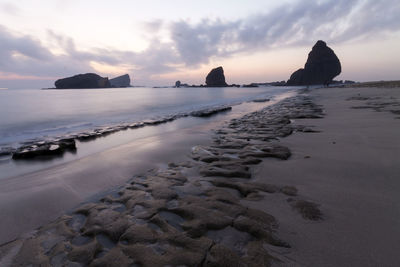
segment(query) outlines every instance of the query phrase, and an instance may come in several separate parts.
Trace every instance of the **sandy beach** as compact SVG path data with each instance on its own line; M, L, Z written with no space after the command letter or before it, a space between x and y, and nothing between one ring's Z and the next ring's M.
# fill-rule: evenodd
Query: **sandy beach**
M400 172L399 156L400 146L399 135L400 91L396 88L323 88L303 91L299 96L288 98L275 105L222 124L213 124L214 133L210 136L204 129L186 140L184 146L177 141L185 135L197 132L195 127L162 136L171 140L170 146L156 146L160 154L154 164L145 164L158 153L139 154L141 146L125 146L118 151L127 156L117 169L116 165L103 166L100 160L113 152L103 152L92 164L83 160L39 173L45 177L57 177L67 165L70 178L79 180L79 175L100 175L104 169L116 169L114 181L104 176L97 187L85 187L84 183L75 183L76 188L68 187L60 197L71 200L54 206L50 223L22 222L32 228L42 225L39 229L0 247L0 265L46 265L139 266L271 266L396 266L400 232L396 227L400 221L399 191L400 184L397 179ZM47 186L42 177L26 185L27 192L40 191ZM81 198L106 190L112 191L98 200ZM4 186L0 196L3 202L13 198ZM67 214L60 212L83 201L87 202ZM4 223L0 228L4 240L10 239ZM88 164L94 168L82 174L79 167ZM127 176L133 176L128 183L116 188ZM11 214L14 207L3 205L2 209ZM134 161L132 151L134 147L140 160ZM143 140L142 147L157 141ZM36 216L37 212L33 210L26 217ZM14 180L6 184L12 189ZM60 179L59 190L65 180ZM44 199L37 197L38 204ZM132 173L133 169L142 173Z
M295 121L294 124L309 124L321 132L308 134L296 133L281 140L282 145L289 146L293 154L290 160L277 163L268 161L257 167L256 173L257 179L271 183L294 185L299 191L299 195L320 205L324 219L318 222L311 222L294 215L289 206L275 196L267 196L262 204L247 202L251 207L257 207L266 210L280 221L279 236L291 244L291 249L277 252L286 256L289 262L301 266L397 266L399 258L398 251L400 236L400 231L397 226L400 222L399 192L400 188L400 141L398 137L400 130L399 112L400 108L400 92L398 88L364 88L325 88L316 90L311 93L317 103L322 105L326 115L324 119Z

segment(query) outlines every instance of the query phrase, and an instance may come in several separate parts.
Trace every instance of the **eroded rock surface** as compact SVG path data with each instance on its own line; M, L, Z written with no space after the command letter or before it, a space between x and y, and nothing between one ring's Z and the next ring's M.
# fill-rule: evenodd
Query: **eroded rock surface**
M150 171L142 175L134 176L130 182L112 194L105 196L98 202L84 204L72 212L39 229L28 238L17 240L7 246L14 246L6 256L12 259L12 266L55 266L196 266L269 266L274 262L278 263L282 260L268 252L268 246L291 248L289 244L277 236L278 221L268 213L244 206L240 200L260 201L265 194L282 194L291 198L288 203L306 219L320 219L322 215L317 205L300 199L296 188L291 186L282 186L252 181L252 167L265 159L280 161L289 159L291 154L289 149L279 144L279 138L290 134L297 129L290 121L296 118L322 118L322 109L304 95L284 100L278 104L233 120L215 132L214 141L208 146L195 146L186 162L171 162L166 168Z
M197 111L191 112L190 115L196 117L208 117L216 114L222 112L224 112L232 110L232 107L228 106L221 106L223 107L219 107L213 108L205 109Z
M39 142L32 144L23 146L13 151L12 157L14 160L38 158L43 158L56 156L60 156L67 151L72 151L72 152L76 151L76 144L73 138L67 139L62 139L49 142Z

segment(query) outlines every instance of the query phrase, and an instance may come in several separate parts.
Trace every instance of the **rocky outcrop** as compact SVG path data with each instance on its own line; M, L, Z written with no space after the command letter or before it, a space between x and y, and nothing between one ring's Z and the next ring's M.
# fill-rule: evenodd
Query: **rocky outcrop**
M112 87L130 87L131 85L131 80L129 74L124 74L126 75L119 76L112 79L110 79L111 88Z
M181 80L180 82L179 80L175 82L175 87L178 88L181 86Z
M277 236L279 224L277 220L264 209L252 208L251 206L261 207L262 202L257 202L265 197L300 214L304 220L315 221L325 219L319 205L302 198L296 187L288 185L277 185L266 183L262 180L251 178L257 169L252 166L262 163L262 159L287 160L291 154L289 149L279 144L278 139L289 135L298 128L291 123L294 118L322 118L322 108L314 103L308 96L297 96L283 100L277 104L232 120L216 131L211 144L194 146L184 162L172 162L160 169L153 169L141 175L134 175L127 184L103 196L98 202L87 202L48 224L41 227L28 236L12 241L1 247L2 257L11 266L198 266L293 266L292 262L284 255L276 253L277 250L291 252L290 245Z
M111 87L109 79L107 77L105 78L93 73L88 73L84 74L79 74L74 76L61 79L57 80L55 83L56 88L59 89L73 89L94 88L107 88Z
M328 47L324 41L319 40L313 47L311 52L309 53L307 61L305 65L304 69L300 69L294 72L291 76L286 85L327 85L331 83L334 77L335 77L341 73L341 66L340 62L338 58L332 49Z
M190 113L191 116L196 117L208 117L216 114L222 112L224 112L232 110L232 107L228 106L224 106L222 107L210 108L197 111L194 111Z
M207 76L206 79L206 85L209 87L224 87L228 86L228 85L225 80L224 72L222 67L220 65L220 67L213 69L210 72Z
M12 157L15 160L25 159L44 158L49 158L55 156L61 156L67 151L76 151L76 144L73 138L63 139L57 141L49 142L41 142L33 145L29 145L21 147L14 151Z

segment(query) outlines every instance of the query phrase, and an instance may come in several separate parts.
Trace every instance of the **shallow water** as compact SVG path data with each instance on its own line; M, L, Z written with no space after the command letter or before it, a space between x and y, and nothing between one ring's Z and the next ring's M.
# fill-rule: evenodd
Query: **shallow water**
M270 97L294 89L286 87L231 88L148 88L97 89L45 90L0 90L0 146L17 146L22 142L32 139L42 139L70 133L77 133L105 126L142 121L148 119L157 119L172 115L184 114L206 108L227 105L232 105L246 101Z

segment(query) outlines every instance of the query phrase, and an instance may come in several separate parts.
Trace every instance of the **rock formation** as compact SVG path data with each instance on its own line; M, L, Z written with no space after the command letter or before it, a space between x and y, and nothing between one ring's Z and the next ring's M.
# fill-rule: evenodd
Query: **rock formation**
M319 40L313 47L311 52L308 54L308 58L306 63L304 69L300 69L294 72L291 76L286 85L313 85L322 84L327 85L332 82L333 78L341 73L341 66L340 62L338 58L332 49L328 47L324 41Z
M112 87L130 87L131 85L131 80L129 74L124 74L126 75L119 76L112 79L110 79L111 88Z
M182 162L172 162L163 168L150 170L140 175L133 176L127 184L103 196L98 202L89 201L28 235L7 243L1 247L2 262L10 266L166 266L290 266L287 257L274 251L290 251L290 245L278 236L279 222L264 209L255 208L266 195L280 205L299 214L306 221L319 221L325 218L317 203L304 200L296 187L271 184L252 178L256 166L264 159L288 160L291 156L290 149L282 145L276 140L290 135L299 129L291 120L301 118L321 118L323 114L321 107L313 103L310 97L299 95L282 101L277 104L232 120L216 131L209 145L198 145L193 147L187 159Z
M72 152L76 151L76 144L74 138L65 138L57 141L45 142L40 142L40 144L34 145L29 145L23 146L14 151L12 157L14 160L18 160L22 159L24 160L45 157L49 158L55 156L62 156L67 150Z
M179 88L181 86L181 82L178 80L177 82L176 80L175 87Z
M228 86L228 85L225 80L224 72L222 67L220 65L220 67L213 69L210 72L207 76L206 79L206 85L209 87L224 87Z
M107 77L105 78L93 73L88 73L84 74L79 74L74 76L61 79L57 80L55 83L56 88L59 89L72 89L93 88L106 88L111 87L110 82Z

